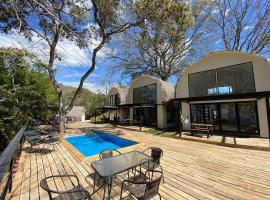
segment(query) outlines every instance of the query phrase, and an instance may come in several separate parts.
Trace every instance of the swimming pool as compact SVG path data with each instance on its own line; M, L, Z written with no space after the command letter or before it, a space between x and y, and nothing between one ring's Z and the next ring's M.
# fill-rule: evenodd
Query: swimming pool
M102 132L98 132L92 131L92 133L91 134L87 134L72 136L65 137L65 140L74 147L82 154L86 157L98 154L103 150L106 149L118 149L126 147L137 144L137 142L136 142L122 138L109 134L104 133Z

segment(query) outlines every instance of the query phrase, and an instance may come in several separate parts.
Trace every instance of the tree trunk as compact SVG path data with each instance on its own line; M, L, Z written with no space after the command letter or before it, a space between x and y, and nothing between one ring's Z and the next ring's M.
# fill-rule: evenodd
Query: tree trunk
M64 133L65 131L65 118L66 114L64 105L64 101L62 92L60 92L59 97L59 133Z

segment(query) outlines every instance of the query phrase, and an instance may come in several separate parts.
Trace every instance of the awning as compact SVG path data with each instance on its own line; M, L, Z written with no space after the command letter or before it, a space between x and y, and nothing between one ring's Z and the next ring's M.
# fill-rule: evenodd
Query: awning
M269 97L270 95L270 91L265 91L261 92L246 93L238 94L232 94L222 95L208 96L194 97L176 98L172 100L186 102L198 101L202 101L219 100L237 99L251 98L255 98L260 99L260 98Z

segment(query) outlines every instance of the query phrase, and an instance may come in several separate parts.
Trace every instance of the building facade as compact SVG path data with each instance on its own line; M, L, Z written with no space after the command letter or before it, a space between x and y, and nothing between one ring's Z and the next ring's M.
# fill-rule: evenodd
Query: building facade
M176 87L176 99L179 103L180 107L181 122L184 130L190 130L191 123L209 123L214 125L216 133L244 136L261 137L269 137L270 122L269 114L270 74L270 64L264 58L246 53L230 51L219 52L211 53L203 57L198 61L190 66L186 69Z
M175 85L165 81L160 80L156 78L149 76L143 75L135 79L134 79L129 88L127 95L127 99L126 106L129 107L129 118L135 123L139 123L140 119L142 120L142 124L146 126L155 126L159 128L167 128L175 125L176 121L175 120L175 114L174 110L171 105L170 100L174 98L175 94Z
M70 118L75 121L84 122L85 120L85 107L81 106L73 106L73 107L69 112L66 117L67 117L68 120Z
M126 104L128 89L127 87L122 87L118 86L120 87L112 87L109 92L108 95L107 107L109 111L109 117L111 121L115 121L114 118L118 117L120 121L129 117L129 109L123 107L121 108L118 106L125 104Z

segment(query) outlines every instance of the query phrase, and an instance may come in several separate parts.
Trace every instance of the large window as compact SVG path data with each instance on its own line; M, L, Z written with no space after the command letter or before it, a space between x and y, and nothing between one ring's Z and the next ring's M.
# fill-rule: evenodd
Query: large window
M220 131L225 132L244 133L247 135L259 135L259 129L257 113L257 106L256 102L252 101L250 102L239 102L223 103L195 104L191 104L190 107L191 122L194 123L212 124L215 125L215 129L218 133Z
M216 69L197 73L189 74L189 85L190 97L210 96L215 95L233 94L238 93L242 93L255 92L255 87L253 71L252 63L245 63Z
M144 87L134 88L133 91L133 103L139 103L152 104L157 103L157 88L156 84L151 84L153 85L142 86Z
M120 98L118 92L117 94L111 95L110 96L110 106L113 106L121 104L120 103Z
M191 97L200 96L216 95L217 94L216 87L217 83L216 82L216 71L214 70L208 70L210 71L206 71L192 74L189 75L189 81L190 95Z

